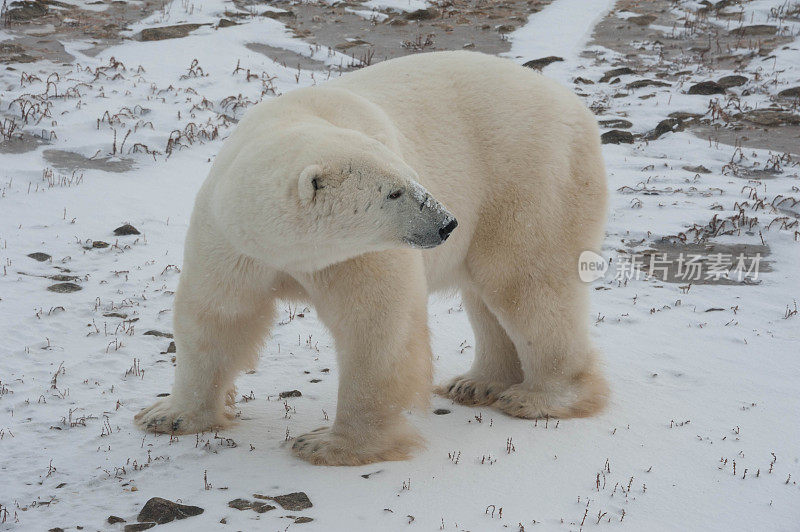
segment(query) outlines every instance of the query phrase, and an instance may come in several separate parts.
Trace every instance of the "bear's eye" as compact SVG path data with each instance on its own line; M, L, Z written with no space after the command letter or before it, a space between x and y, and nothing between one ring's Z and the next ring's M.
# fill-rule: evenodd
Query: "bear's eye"
M393 200L398 198L402 195L402 191L398 190L391 193L387 196L388 199L392 199Z

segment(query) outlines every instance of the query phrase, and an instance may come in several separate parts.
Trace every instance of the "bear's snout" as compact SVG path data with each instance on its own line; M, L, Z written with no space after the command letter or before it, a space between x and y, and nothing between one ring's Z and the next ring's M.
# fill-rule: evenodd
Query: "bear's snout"
M458 223L456 219L452 218L445 226L439 229L439 235L443 243L449 237L453 230L457 227Z

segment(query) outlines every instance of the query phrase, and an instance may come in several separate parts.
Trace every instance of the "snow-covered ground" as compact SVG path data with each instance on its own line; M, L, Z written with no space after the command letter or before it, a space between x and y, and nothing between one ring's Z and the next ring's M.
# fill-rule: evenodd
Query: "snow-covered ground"
M717 144L685 132L669 133L656 140L604 146L612 197L604 256L611 261L606 277L592 284L594 337L604 356L614 395L607 411L594 419L526 421L505 416L490 408L467 408L434 396L431 409L446 409L446 414L417 413L414 418L429 444L411 460L349 468L312 466L291 455L289 438L330 422L335 412L337 376L333 344L312 308L284 307L263 350L258 369L238 380L240 422L222 433L175 437L141 433L132 424L133 414L170 389L173 372L169 348L173 294L180 273L183 243L194 196L224 138L252 103L329 78L325 65L348 65L353 59L294 38L277 19L255 17L232 27L201 26L188 37L154 42L125 41L94 56L83 55L90 42L65 42L76 63L29 63L0 71L2 118L14 117L35 149L0 157L0 530L105 529L112 513L132 523L147 499L161 497L205 508L203 515L159 526L157 530L378 530L572 530L601 528L639 530L797 530L800 526L800 329L796 306L800 276L798 149L790 156ZM571 85L576 76L597 82L616 56L596 45L585 55L594 24L614 7L611 1L556 0L513 33L510 56L521 62L549 55L562 56L551 74L581 91L603 120L624 116L642 134L675 111L707 113L711 96L685 94L687 86L713 76L701 63L685 76L683 83L613 98L608 83ZM432 298L429 309L438 382L469 368L475 340L458 298ZM773 94L800 81L800 23L785 20L783 32L795 40L774 52L768 90L736 93L741 104L763 108ZM701 281L665 282L628 269L632 257L646 264L701 251L687 244L711 233L719 258L705 253ZM215 23L235 5L219 0L191 4L177 0L130 30L170 23ZM229 508L228 500L305 491L314 507L300 512L277 509L264 513ZM288 69L245 46L255 41L317 59L320 70ZM736 261L742 252L748 269L756 252L762 255L759 272L725 283L711 269L713 261ZM759 0L742 5L747 24L762 24L784 2ZM112 231L127 222L142 234L116 237ZM363 3L415 10L417 1ZM64 282L81 289L67 293L47 290ZM641 56L643 64L658 64L657 50ZM303 395L281 400L278 393L296 389ZM41 262L27 256L37 251L51 257ZM669 237L679 245L667 248L659 239ZM289 516L314 518L302 525Z

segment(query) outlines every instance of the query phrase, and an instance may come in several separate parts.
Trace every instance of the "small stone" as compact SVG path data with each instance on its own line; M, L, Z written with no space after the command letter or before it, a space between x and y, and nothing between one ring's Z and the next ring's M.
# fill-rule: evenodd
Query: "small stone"
M686 165L688 166L683 166L682 169L693 173L697 173L706 174L711 173L711 171L705 167L701 165L695 166L690 166Z
M777 26L758 24L760 25L741 26L730 31L729 34L737 36L744 36L767 35L774 35L778 30Z
M43 16L48 13L48 9L44 3L39 1L17 1L15 2L10 2L10 9L7 10L4 15L7 21L12 22L26 22Z
M601 136L601 140L602 144L618 144L625 143L632 144L634 141L633 135L630 132L618 130L615 129L604 133Z
M279 395L280 398L298 397L302 396L302 393L298 390L290 390L292 391L288 391L280 392Z
M298 511L313 507L313 505L305 492L294 492L289 494L270 497L270 499L278 503L283 509L291 511Z
M432 412L436 415L445 415L451 413L451 411L447 409L441 408L437 409L436 409Z
M671 118L675 118L680 120L687 121L698 119L702 117L703 115L695 113L686 112L680 111L672 112L668 115Z
M51 256L45 253L41 252L35 252L27 255L28 257L40 262L43 262L48 260L51 259Z
M253 510L258 513L264 513L268 511L276 509L275 505L270 505L266 503L259 502L255 502L251 505Z
M627 21L634 24L641 26L648 26L658 18L654 15L639 15L641 16L636 16L628 18Z
M228 506L231 508L236 509L241 511L251 509L253 508L253 502L246 499L241 498L237 498L228 502Z
M69 293L79 291L83 288L75 283L67 282L62 283L54 284L48 287L47 290L58 293Z
M155 41L169 39L186 37L190 32L196 30L204 24L181 24L178 25L150 28L143 29L139 35L142 41Z
M654 130L644 137L648 140L654 140L669 132L675 132L684 130L684 126L681 120L673 118L668 118L659 122Z
M317 383L322 382L322 379L314 378L316 379L312 379L308 382L313 383Z
M313 518L302 516L301 517L297 517L294 522L294 523L299 524L308 523L313 521Z
M127 318L127 314L120 313L114 312L109 313L103 314L104 317L111 317L125 319Z
M626 85L626 88L630 89L641 88L649 86L664 87L664 86L668 87L671 86L669 83L657 80L643 79L645 80L637 80Z
M173 338L173 334L171 333L163 332L155 330L149 330L142 334L152 336L169 338Z
M522 66L530 68L537 70L541 70L548 65L554 62L564 61L563 57L553 56L548 56L524 62Z
M405 14L405 18L408 20L429 20L438 17L440 13L437 9L433 7L423 9L419 9Z
M122 518L114 515L110 515L107 519L108 524L114 524L127 522Z
M721 94L725 92L725 88L716 82L712 81L704 81L696 84L689 88L688 94L697 95L704 95Z
M581 77L576 77L573 81L574 83L579 84L594 84L594 81Z
M129 224L125 224L117 228L112 232L117 236L139 235L140 233L136 228Z
M154 522L138 522L140 523L127 524L124 528L124 532L138 532L146 530L154 527L158 524Z
M599 82L607 82L612 79L624 75L631 75L636 73L630 68L628 67L621 67L608 71L600 78Z
M102 241L93 241L92 244L92 248L99 249L101 249L109 247L109 243Z
M174 341L171 341L166 351L166 354L172 353L176 353L176 346Z
M731 75L729 76L725 76L719 79L717 83L724 88L728 88L735 87L743 85L748 81L747 77L739 75Z
M630 121L623 119L618 118L616 119L612 119L602 120L598 122L600 126L608 128L621 129L627 129L632 127L633 125Z
M181 504L165 499L158 497L154 497L147 501L138 515L138 521L153 521L158 524L162 524L170 522L174 520L179 520L204 513L204 509L199 507Z
M781 97L792 98L800 98L800 86L790 88L782 90L777 95Z

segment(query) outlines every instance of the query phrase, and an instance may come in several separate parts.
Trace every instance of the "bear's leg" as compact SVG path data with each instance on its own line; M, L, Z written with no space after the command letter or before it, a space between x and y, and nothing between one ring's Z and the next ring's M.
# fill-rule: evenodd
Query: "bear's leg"
M194 433L226 426L233 420L235 396L234 380L240 371L254 366L259 346L273 320L274 302L260 290L264 278L254 278L252 264L246 259L232 257L228 259L212 261L209 255L199 254L185 260L175 300L174 315L174 328L177 364L172 394L135 415L135 423L145 430L178 434Z
M499 394L511 386L523 381L523 374L514 344L491 311L476 292L467 289L463 291L462 297L476 340L475 356L471 369L466 374L458 376L436 389L436 393L449 398L456 402L467 405L486 405L494 403Z
M381 461L406 459L413 448L421 444L421 439L405 417L404 411L413 405L427 402L430 389L432 359L427 324L427 291L421 255L415 250L397 250L365 255L328 268L311 276L305 283L321 319L331 331L335 341L340 375L336 418L333 425L296 437L292 448L297 455L314 464L337 465L355 465Z
M588 288L577 280L573 272L555 272L552 279L519 278L504 289L485 294L488 304L496 313L515 345L525 377L523 381L510 387L501 393L493 406L512 416L530 419L548 417L583 417L593 415L602 409L607 401L608 387L598 365L597 354L589 339L586 297Z

